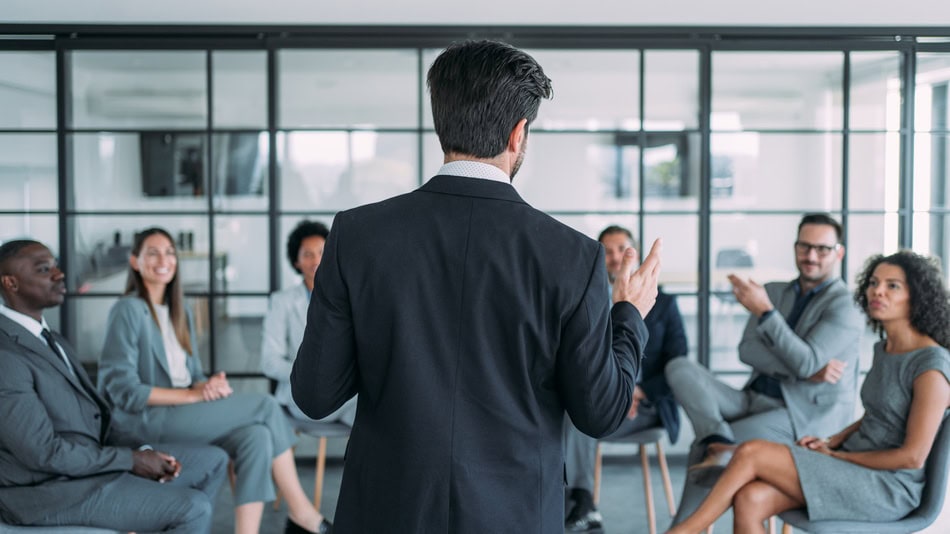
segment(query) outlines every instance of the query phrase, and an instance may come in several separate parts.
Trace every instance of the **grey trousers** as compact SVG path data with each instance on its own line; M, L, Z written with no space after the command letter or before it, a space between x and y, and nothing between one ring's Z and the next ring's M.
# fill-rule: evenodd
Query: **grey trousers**
M37 522L36 526L86 526L144 533L162 531L181 533L207 533L211 531L213 504L227 470L228 456L222 449L208 446L154 445L155 449L172 455L182 464L180 477L164 484L126 473L100 488L77 505L60 511Z
M290 424L281 407L273 397L267 394L241 393L221 400L194 404L152 408L168 410L163 423L149 438L158 441L180 442L196 444L212 444L223 448L234 461L236 479L235 504L239 506L247 503L274 500L276 496L271 473L271 465L275 457L287 450L294 444L296 437Z
M565 418L562 438L564 450L566 479L568 488L578 488L593 492L597 439L588 436L577 429L565 413ZM649 428L660 426L661 422L654 406L640 405L637 417L633 419L626 419L614 433L604 439L624 437Z
M699 440L715 433L739 443L754 439L762 439L790 444L794 442L795 438L790 417L783 401L746 390L737 390L721 382L707 368L685 358L675 358L665 368L667 380L677 399L683 407L694 428L696 439L691 446L687 464L692 465L700 461L705 453L705 446L699 444ZM673 524L680 522L696 510L710 490L691 483L687 475L681 500Z

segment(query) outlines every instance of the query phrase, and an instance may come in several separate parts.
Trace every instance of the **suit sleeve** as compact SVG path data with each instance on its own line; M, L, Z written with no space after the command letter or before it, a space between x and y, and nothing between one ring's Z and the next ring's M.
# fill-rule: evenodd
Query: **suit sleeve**
M682 319L675 296L669 296L669 306L662 310L663 314L659 319L664 325L664 333L660 350L659 358L661 362L651 364L650 368L659 371L649 377L645 375L640 385L649 400L653 401L673 394L667 382L663 371L667 363L674 358L687 355L688 351L688 343ZM651 314L658 310L654 309Z
M3 371L0 375L0 404L4 407L0 412L0 448L7 450L25 467L33 471L71 477L84 477L112 471L129 471L133 466L131 449L100 446L98 442L89 437L77 436L64 437L55 432L46 404L37 394L33 375L25 364L15 361L20 357L5 350L0 353L4 361Z
M598 246L587 286L580 302L563 326L557 354L557 379L565 407L576 427L589 436L600 437L614 432L623 421L629 409L636 378L648 336L646 327L637 309L629 303L621 302L611 307L602 247Z
M860 318L851 303L849 295L845 292L830 299L814 324L802 338L791 328L779 313L773 313L759 324L756 317L751 318L739 346L739 357L741 361L750 365L758 371L778 378L791 377L806 379L819 371L835 356L858 356L843 354L847 348L854 345L856 336L860 336L861 324Z
M269 308L263 322L261 353L261 365L263 374L269 378L283 383L288 380L293 367L293 359L290 353L291 349L288 345L286 332L288 321L286 306L275 295L270 296Z
M303 339L297 354L290 377L292 395L295 403L309 417L316 419L328 416L356 394L358 377L355 333L348 292L341 268L340 237L345 230L342 214L338 214L335 218L315 280L315 290L308 309L307 322Z
M107 322L106 336L100 360L100 388L111 403L121 410L132 413L144 412L153 385L142 383L140 378L138 364L140 357L139 343L145 319L151 320L147 314L138 313L132 299L121 299L111 308Z

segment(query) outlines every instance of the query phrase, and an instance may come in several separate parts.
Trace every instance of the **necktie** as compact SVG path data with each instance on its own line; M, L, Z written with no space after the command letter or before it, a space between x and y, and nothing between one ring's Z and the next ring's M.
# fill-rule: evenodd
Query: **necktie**
M75 377L75 371L70 363L63 353L59 350L50 330L44 328L41 333L41 334L51 349L57 356L57 357L63 361L72 376Z

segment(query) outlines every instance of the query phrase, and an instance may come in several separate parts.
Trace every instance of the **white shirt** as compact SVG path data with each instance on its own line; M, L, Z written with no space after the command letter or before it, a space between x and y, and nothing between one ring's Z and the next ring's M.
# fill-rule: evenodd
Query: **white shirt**
M50 330L45 318L41 316L41 321L37 321L29 316L0 304L0 314L21 325L40 340L44 345L48 345L46 340L42 335L43 330ZM75 372L72 365L66 356L64 351L54 339L55 350L66 365L69 371L75 376Z
M458 160L444 164L436 175L448 175L483 179L502 182L511 185L511 178L504 171L492 165L480 162L464 160Z
M187 355L176 336L174 328L170 320L168 305L157 305L153 304L162 336L172 386L178 388L189 387L192 383L192 378L187 366L186 359Z

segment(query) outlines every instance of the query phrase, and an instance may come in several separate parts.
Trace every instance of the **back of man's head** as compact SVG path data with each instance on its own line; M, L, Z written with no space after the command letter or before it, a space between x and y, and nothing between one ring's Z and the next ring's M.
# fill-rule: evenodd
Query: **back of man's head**
M10 272L12 260L25 248L32 245L43 245L33 240L20 239L16 240L8 241L0 245L0 276L4 275L13 274Z
M540 65L528 54L507 44L493 41L469 41L451 45L441 53L429 69L427 80L430 93L434 125L444 153L453 153L482 158L490 158L502 153L508 141L509 135L520 120L527 119L528 126L536 118L541 99L552 97L551 80L545 75Z

